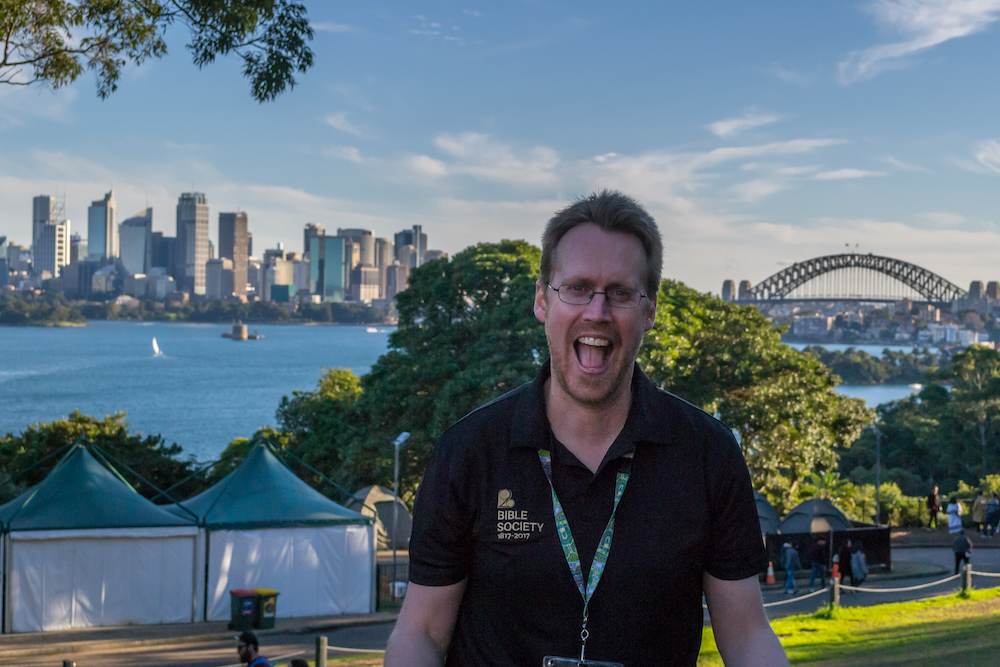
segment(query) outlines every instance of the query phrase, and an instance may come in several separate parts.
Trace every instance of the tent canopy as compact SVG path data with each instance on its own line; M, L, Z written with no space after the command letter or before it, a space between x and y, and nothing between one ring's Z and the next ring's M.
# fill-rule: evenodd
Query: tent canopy
M854 526L849 519L827 499L815 498L804 502L792 509L778 527L780 533L814 533L845 530L850 530Z
M318 526L361 524L373 523L372 519L342 507L317 491L300 479L278 460L265 444L261 443L253 449L238 468L212 487L180 504L193 513L210 529L237 529L267 527ZM184 511L174 505L170 510L179 515Z
M412 517L405 503L396 499L391 490L377 485L371 485L356 492L347 507L364 515L375 518L378 532L378 549L407 549L412 527ZM393 528L393 520L397 515L399 524L395 532ZM394 505L398 505L398 515L394 510ZM394 534L396 539L396 543L394 548L393 541Z
M156 505L130 488L93 457L84 444L79 444L67 457L50 472L42 482L20 496L0 507L0 524L6 532L47 530L194 526L194 520L184 513L174 514Z
M754 494L761 533L762 535L779 533L778 528L780 521L777 512L764 495L755 490Z

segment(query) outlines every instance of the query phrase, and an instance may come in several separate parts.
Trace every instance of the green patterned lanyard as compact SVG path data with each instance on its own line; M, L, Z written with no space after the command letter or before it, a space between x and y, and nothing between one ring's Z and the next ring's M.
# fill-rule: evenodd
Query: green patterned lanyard
M616 478L615 494L613 510L599 544L590 568L588 580L585 588L582 572L582 567L575 541L552 482L551 453L547 450L539 450L539 457L550 486L555 520L560 541L567 563L584 602L583 621L581 636L582 643L580 659L583 663L586 642L589 636L587 628L589 602L600 580L606 565L613 537L615 514L628 482L629 472L618 472Z

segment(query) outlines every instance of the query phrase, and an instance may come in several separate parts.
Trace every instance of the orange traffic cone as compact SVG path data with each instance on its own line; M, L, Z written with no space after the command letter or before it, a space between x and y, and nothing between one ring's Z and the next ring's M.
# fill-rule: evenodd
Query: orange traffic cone
M773 562L769 561L766 578L766 584L775 584L775 577L774 573Z

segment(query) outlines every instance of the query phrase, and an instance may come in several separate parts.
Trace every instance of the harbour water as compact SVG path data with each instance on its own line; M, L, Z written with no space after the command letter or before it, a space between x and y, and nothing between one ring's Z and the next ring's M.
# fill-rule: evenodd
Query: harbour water
M167 442L182 445L185 454L203 461L214 460L235 437L249 437L258 427L275 424L275 412L283 395L314 388L324 368L345 367L362 376L386 350L392 327L268 325L250 326L265 337L261 341L231 341L220 336L232 328L228 325L113 322L94 321L86 328L34 328L0 327L0 434L21 432L27 424L57 420L78 408L84 414L100 416L124 410L132 432L163 435ZM906 385L840 386L841 393L864 398L870 407L911 394L915 389ZM151 343L155 336L163 354L156 356ZM881 356L881 346L872 346L870 353Z
M386 350L391 327L340 326L250 325L266 338L254 341L232 341L221 337L232 325L113 322L95 321L85 328L0 327L0 434L21 432L27 424L58 419L77 409L86 414L99 416L125 410L131 431L163 435L167 442L182 445L185 454L203 461L214 460L235 437L250 437L258 427L275 424L275 412L282 397L296 390L314 390L324 368L345 367L360 375L365 373ZM163 354L155 357L151 341L155 336Z

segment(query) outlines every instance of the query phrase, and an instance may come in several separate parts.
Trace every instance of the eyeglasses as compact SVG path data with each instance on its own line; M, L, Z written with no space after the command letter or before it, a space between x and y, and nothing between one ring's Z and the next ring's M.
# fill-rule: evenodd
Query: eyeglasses
M605 291L597 291L584 285L576 284L564 284L557 288L547 283L548 288L557 292L561 302L571 305L585 305L590 303L596 294L603 294L608 304L616 308L634 308L638 306L642 298L648 298L646 294L643 294L637 290L616 287Z

